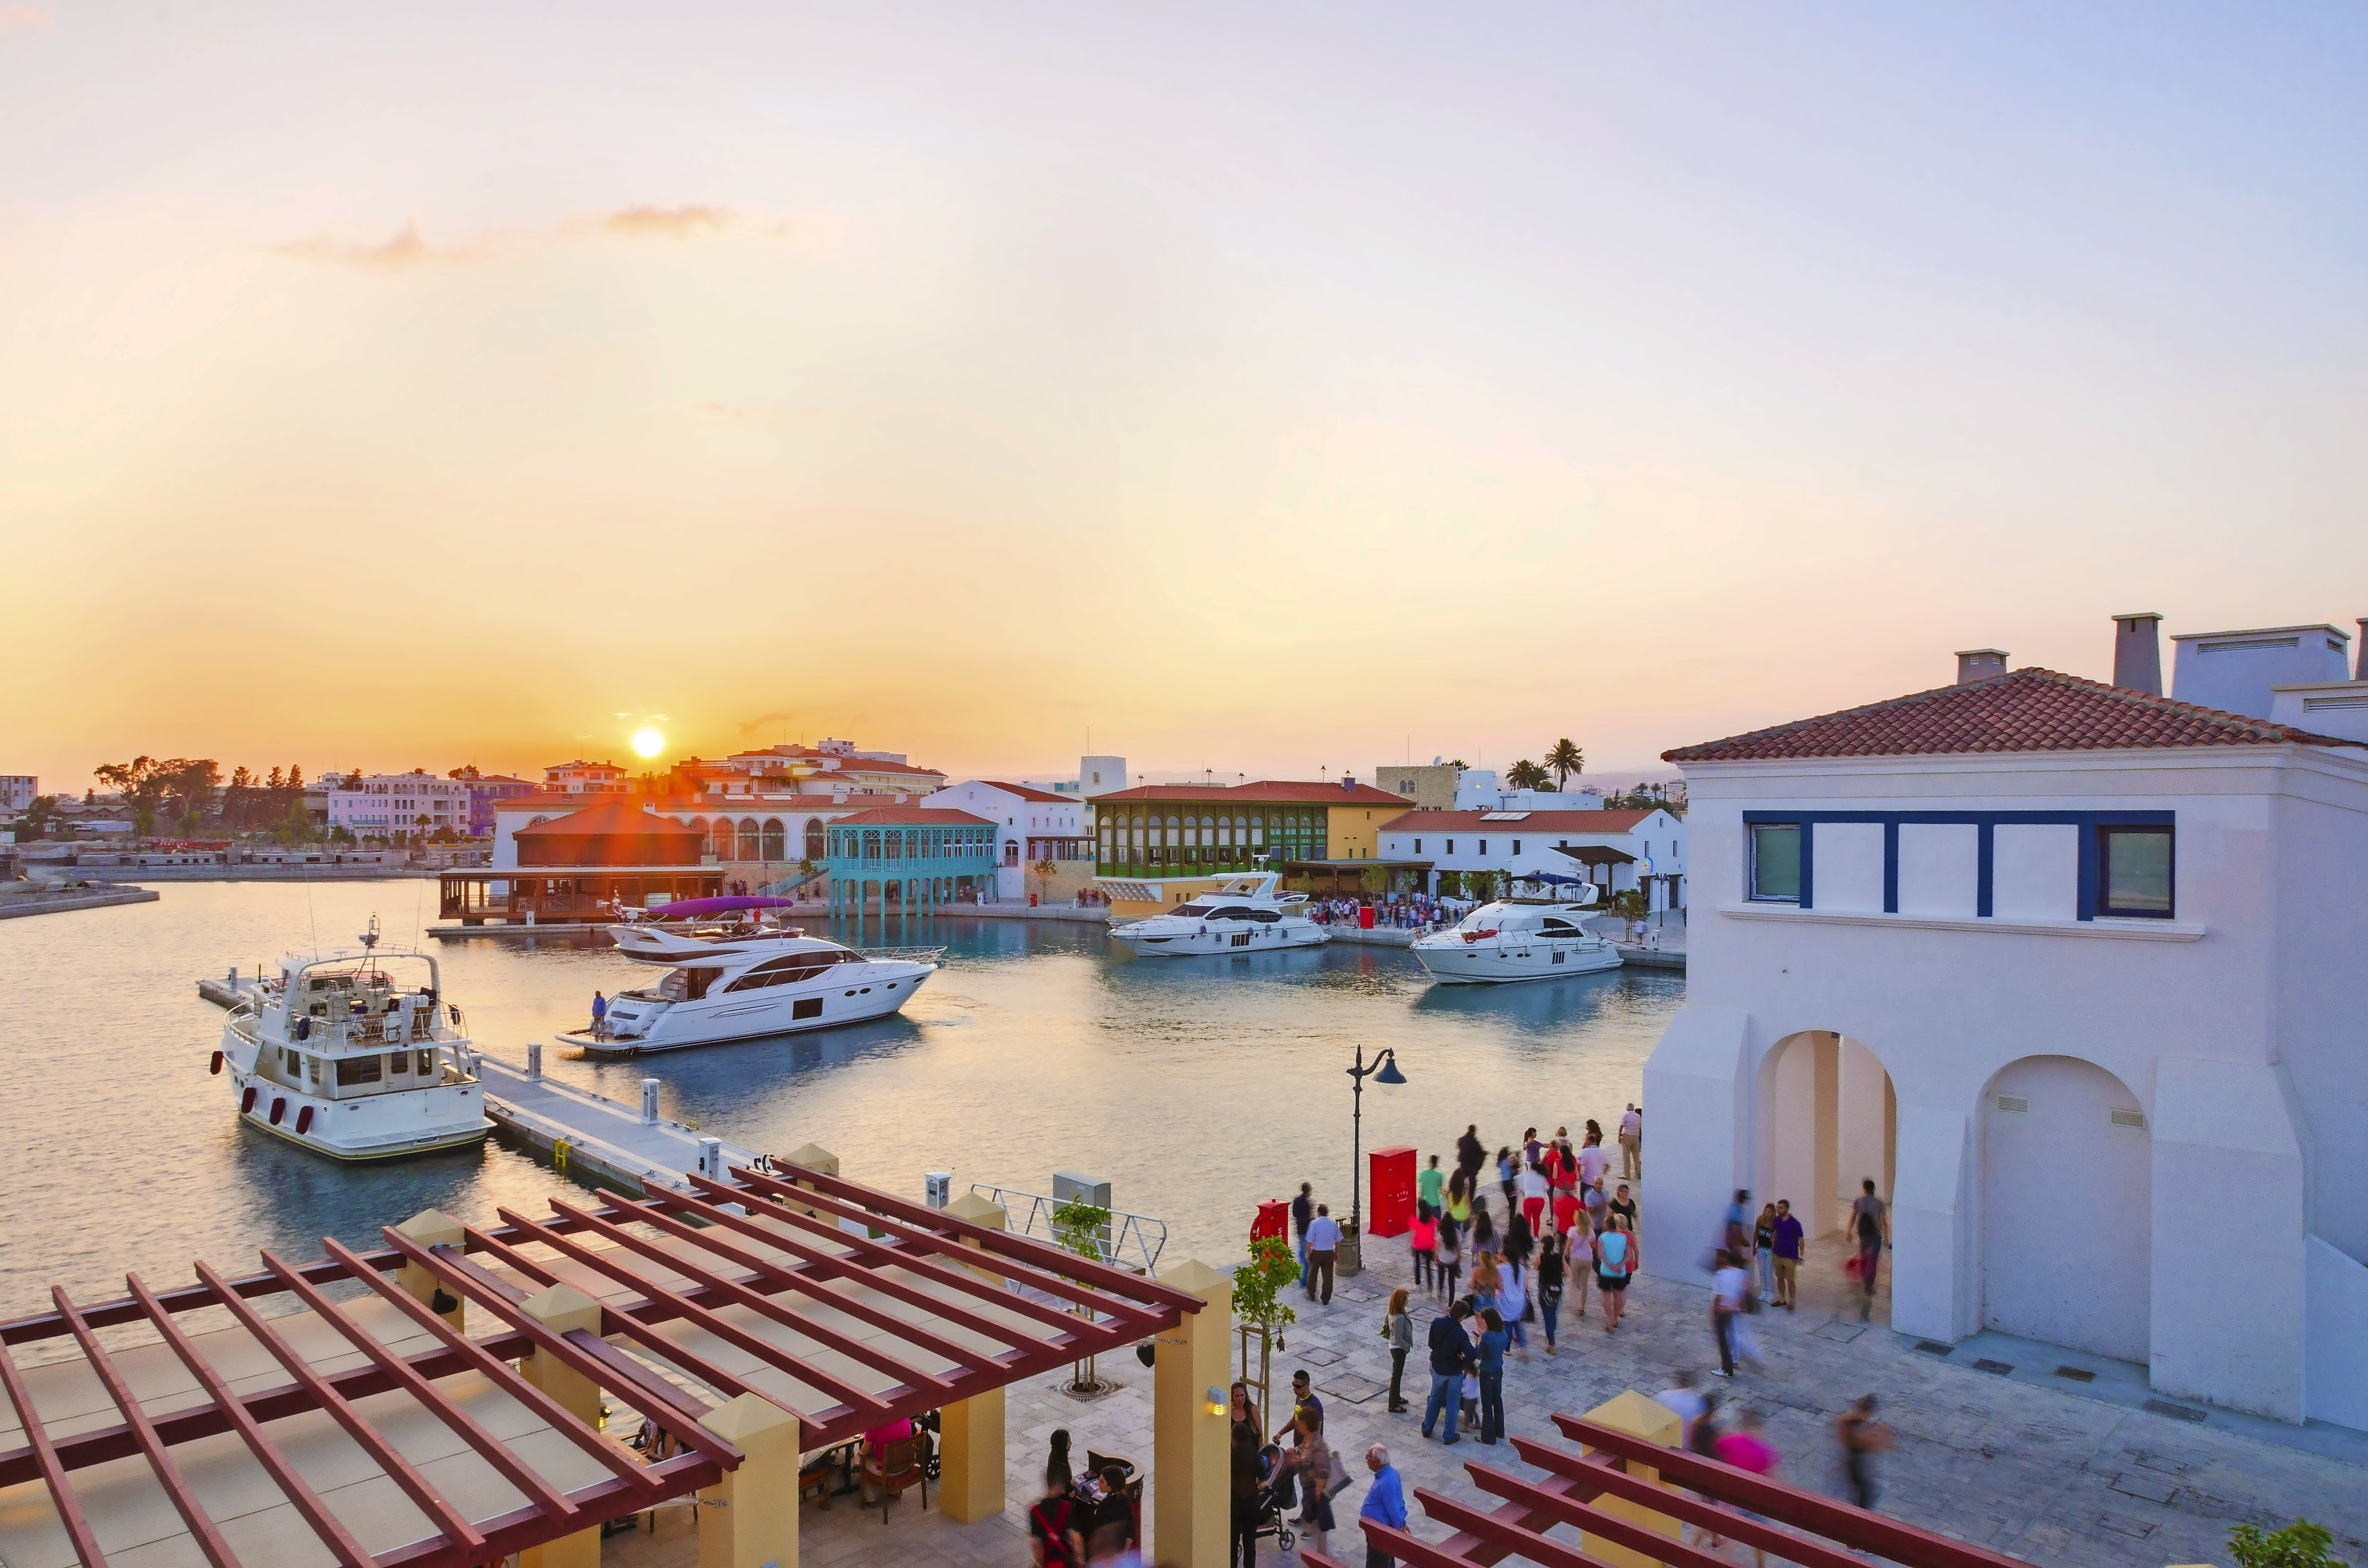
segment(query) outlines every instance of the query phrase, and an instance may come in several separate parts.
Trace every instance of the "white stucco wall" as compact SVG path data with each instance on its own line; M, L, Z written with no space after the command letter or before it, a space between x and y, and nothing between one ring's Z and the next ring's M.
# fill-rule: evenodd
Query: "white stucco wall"
M1761 1070L1778 1043L1806 1030L1833 1030L1861 1045L1887 1076L1893 1097L1894 1327L1937 1339L1963 1338L1983 1323L1986 1237L2034 1235L2034 1267L2072 1276L2109 1259L2122 1324L2143 1298L2146 1357L2164 1390L2299 1419L2302 1384L2305 1228L2356 1261L2368 1251L2368 1029L2356 1005L2360 884L2368 869L2368 757L2286 746L2169 751L1731 764L1688 768L1690 857L1697 892L1690 937L1689 999L1645 1069L1649 1143L1661 1155L1646 1195L1650 1233L1676 1238L1646 1252L1647 1269L1690 1278L1735 1186L1762 1187L1781 1136L1768 1122L1782 1096ZM2075 920L2077 828L2002 824L1993 829L1993 916L1972 918L1964 837L1901 831L1898 915L1882 914L1882 824L1829 824L1814 828L1814 910L1746 903L1744 811L2169 811L2177 822L2176 920ZM2027 1231L1984 1211L1986 1201L2028 1209L2068 1188L2127 1196L2128 1166L2102 1139L2070 1160L2043 1150L2036 1181L1993 1183L1983 1095L2011 1062L2066 1056L2112 1075L2146 1117L2146 1221L2112 1227L2118 1252L2051 1232L2034 1209ZM2192 1216L2199 1178L2228 1190L2278 1231L2237 1292L2165 1227ZM2242 1115L2203 1098L2202 1121L2157 1100L2167 1062L2228 1070ZM2203 1069L2180 1065L2169 1079L2186 1096ZM1673 1148L1694 1168L1670 1173Z

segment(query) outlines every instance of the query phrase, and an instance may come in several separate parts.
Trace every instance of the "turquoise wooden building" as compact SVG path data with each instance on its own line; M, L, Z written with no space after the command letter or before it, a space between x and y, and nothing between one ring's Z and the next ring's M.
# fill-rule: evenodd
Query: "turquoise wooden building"
M873 808L828 824L826 863L831 916L859 915L876 900L880 911L919 915L945 905L993 899L996 869L996 824L989 819L958 810L907 805Z

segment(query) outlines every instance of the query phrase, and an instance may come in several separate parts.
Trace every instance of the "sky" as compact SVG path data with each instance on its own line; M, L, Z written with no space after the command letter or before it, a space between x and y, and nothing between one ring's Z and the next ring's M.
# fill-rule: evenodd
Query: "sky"
M255 766L534 769L660 727L674 756L837 734L964 775L1047 774L1091 749L1148 770L1301 777L1445 755L1500 767L1571 735L1600 774L1653 767L1664 748L1947 682L1959 647L2103 677L2115 611L2160 610L2175 632L2368 615L2368 11L2347 6L344 6L0 0L0 768L79 790L95 765L144 752Z

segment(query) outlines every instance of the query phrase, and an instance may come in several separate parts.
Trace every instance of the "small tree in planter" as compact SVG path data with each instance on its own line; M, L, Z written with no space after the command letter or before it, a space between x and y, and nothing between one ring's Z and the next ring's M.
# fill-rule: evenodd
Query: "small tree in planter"
M1281 1331L1297 1321L1294 1311L1279 1298L1281 1290L1298 1281L1302 1275L1294 1252L1284 1237L1254 1237L1250 1244L1250 1261L1234 1270L1233 1309L1240 1339L1241 1380L1258 1391L1261 1421L1273 1421L1269 1397L1272 1352L1285 1347ZM1255 1333L1258 1349L1256 1377L1251 1372L1250 1345Z
M1065 1252L1099 1262L1106 1260L1104 1243L1110 1233L1111 1210L1073 1198L1057 1206L1052 1217L1052 1231L1056 1244ZM1073 1364L1072 1392L1098 1393L1105 1391L1105 1386L1099 1378L1095 1358L1089 1357ZM1082 1302L1075 1310L1078 1315L1090 1319L1094 1310Z
M2273 1532L2264 1532L2260 1527L2249 1524L2238 1526L2229 1533L2229 1549L2240 1568L2349 1568L2330 1554L2334 1537L2328 1528L2299 1517L2293 1524Z

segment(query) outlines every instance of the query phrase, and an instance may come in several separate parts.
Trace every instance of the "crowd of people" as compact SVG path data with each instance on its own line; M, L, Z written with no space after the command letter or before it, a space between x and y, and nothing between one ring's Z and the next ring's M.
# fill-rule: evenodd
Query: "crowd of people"
M1318 924L1360 925L1362 907L1372 906L1376 926L1424 930L1453 924L1474 906L1473 902L1423 893L1400 892L1372 899L1322 898L1310 902L1310 915Z

